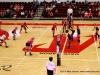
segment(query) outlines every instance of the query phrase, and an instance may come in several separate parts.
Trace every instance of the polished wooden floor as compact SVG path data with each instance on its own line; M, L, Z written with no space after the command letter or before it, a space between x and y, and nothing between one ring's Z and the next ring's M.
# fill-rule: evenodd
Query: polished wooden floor
M50 54L52 55L46 54L33 53L33 56L29 56L27 53L27 56L24 56L24 52L22 50L23 46L24 48L25 46L26 41L32 37L35 37L34 45L36 44L47 43L49 43L40 47L49 47L50 44L53 38L52 39L51 25L43 26L45 28L33 28L33 26L32 25L28 26L28 30L27 28L28 33L24 33L24 31L23 29L21 34L19 34L20 26L15 23L24 23L22 22L31 23L39 23L39 26L42 26L41 23L47 23L51 24L56 23L61 23L61 20L55 20L57 21L51 20L17 20L18 21L10 20L4 20L1 22L6 23L13 23L16 25L1 25L2 29L6 30L10 33L12 29L17 26L18 28L17 32L18 31L17 35L16 40L13 40L12 35L11 33L9 37L10 40L7 40L7 45L8 43L9 48L5 48L3 43L3 46L0 46L0 66L8 65L12 65L12 66L9 70L11 71L6 71L1 69L3 68L1 66L0 75L47 75L45 65L48 60L48 57L51 56L55 59L53 61L56 65L56 55ZM57 74L55 75L100 75L100 48L98 48L98 42L95 42L84 50L78 55L64 55L62 52L62 57L61 66L59 67L56 66L57 70ZM90 38L88 38L82 37L88 35L92 35L93 33L92 28L93 30L93 26L80 26L81 32L81 43L82 43L88 39ZM95 23L100 24L100 21L74 21L74 24L93 24ZM58 31L57 29L56 33L57 35L60 31L62 27L60 26L58 26ZM81 71L91 71L89 72L79 72ZM6 67L7 69L7 66Z

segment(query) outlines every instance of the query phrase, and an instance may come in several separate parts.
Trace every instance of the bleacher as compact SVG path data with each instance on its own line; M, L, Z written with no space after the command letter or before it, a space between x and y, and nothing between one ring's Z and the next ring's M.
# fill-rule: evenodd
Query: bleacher
M64 4L65 4L64 6L62 1L60 4L55 4L56 7L55 8L51 10L54 14L54 18L55 16L55 10L58 9L58 13L57 17L66 17L67 15L67 10L69 7L70 5L72 7L73 11L73 17L76 18L80 18L82 14L84 18L84 15L85 11L89 11L88 12L91 10L93 17L94 18L99 18L98 15L99 10L97 9L99 5L100 8L100 2L98 5L98 2L93 2L94 3L92 6L92 2L85 3L86 2L79 2L71 3L71 1L68 5L65 1ZM49 6L53 3L51 2L45 4L48 6ZM83 14L81 13L83 10L84 12ZM92 19L90 16L89 19ZM79 13L79 9L81 12ZM44 10L45 12L45 9ZM47 17L46 16L46 18L47 18Z
M32 17L31 17L30 12L33 11L34 13L33 17L35 14L36 10L38 7L38 5L34 4L32 3L34 2L0 2L0 18L3 19L8 19L6 18L11 19L13 19L13 16L16 15L17 17L15 18L21 18L21 14L22 10L25 14L25 12L29 13L28 17L27 18L24 16L23 19L25 18L27 19L28 18L34 18ZM14 6L16 5L19 5L18 11L17 9L15 10ZM20 8L22 4L24 8L22 9L20 9ZM12 5L13 5L11 9L10 6ZM9 12L7 12L8 9ZM8 14L8 15L5 14L9 13ZM27 15L27 14L26 13L26 15Z
M55 5L56 7L51 10L50 10L53 14L53 16L52 17L48 17L48 12L47 10L47 15L45 18L44 14L45 10L44 8L40 17L39 15L40 19L49 19L47 18L52 19L56 19L54 18L58 19L61 19L65 17L67 17L67 10L69 7L70 6L72 7L73 11L73 15L74 19L80 19L81 15L84 19L100 19L100 16L98 16L98 12L100 12L100 2L89 2L87 3L83 2L79 2L71 3L73 2L65 3L67 2L62 2L58 4L57 2ZM39 8L44 7L45 3L47 8L49 5L49 7L55 3L53 2L47 2L43 3L45 2L40 2L40 4L38 5L32 3L34 2L0 2L0 19L13 19L13 16L16 15L16 18L19 19L33 19L35 14L36 14L38 15L39 9L36 8L41 7ZM18 11L14 10L14 7L16 4L20 6L22 5L24 6L23 10L19 9ZM92 12L92 16L94 17L87 17L89 18L84 17L84 15L85 11L89 12L90 11ZM28 17L26 13L24 17L21 17L21 13L22 11L25 12L27 11L28 14L29 12ZM34 14L33 17L31 17L30 12L32 12L33 10ZM13 9L10 9L10 6L13 5ZM57 15L55 12L57 8L58 12ZM10 12L9 13L8 15L7 12L8 8ZM36 12L37 10L38 12Z

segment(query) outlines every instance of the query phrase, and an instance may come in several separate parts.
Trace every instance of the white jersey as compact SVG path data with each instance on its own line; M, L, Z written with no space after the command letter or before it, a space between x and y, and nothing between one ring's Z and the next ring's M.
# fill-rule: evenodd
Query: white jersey
M67 11L68 15L69 14L73 13L73 11L70 7Z
M0 39L3 40L6 38L6 35L2 35Z
M55 67L54 63L49 61L46 63L46 67L49 71L50 70L54 71Z

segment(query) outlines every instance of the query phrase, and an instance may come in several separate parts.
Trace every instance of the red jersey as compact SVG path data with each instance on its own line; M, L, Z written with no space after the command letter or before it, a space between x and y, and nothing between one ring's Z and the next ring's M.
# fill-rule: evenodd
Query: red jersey
M26 25L27 24L22 24L21 27L25 27Z
M56 27L55 23L52 28L52 30L55 30Z
M16 27L12 32L16 33L16 29L17 31Z
M58 13L58 10L56 8L55 12Z
M100 15L100 12L98 12L98 15Z
M90 12L87 14L90 16L92 16L92 13Z
M62 20L62 25L66 24L66 20Z

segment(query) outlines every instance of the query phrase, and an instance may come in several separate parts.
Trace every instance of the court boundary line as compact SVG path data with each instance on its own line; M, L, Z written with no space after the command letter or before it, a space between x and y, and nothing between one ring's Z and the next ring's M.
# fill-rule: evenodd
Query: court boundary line
M45 32L44 30L44 32L35 43L33 46L41 39L46 32L47 32L48 28L47 28ZM25 55L20 61L15 68L16 69L26 57Z

